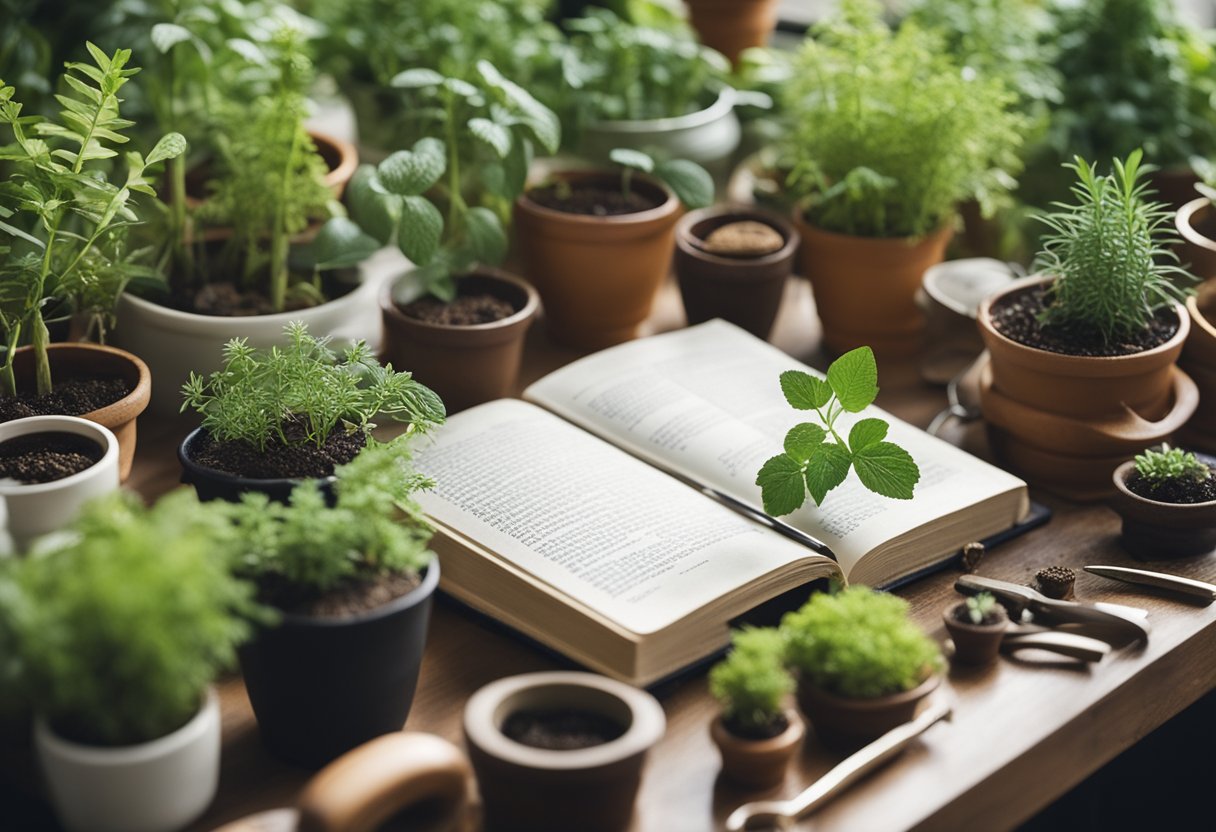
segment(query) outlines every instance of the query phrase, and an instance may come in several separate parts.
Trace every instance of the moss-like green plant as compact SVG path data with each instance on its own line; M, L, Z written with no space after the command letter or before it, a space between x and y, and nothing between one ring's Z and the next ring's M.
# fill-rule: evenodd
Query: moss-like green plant
M816 594L800 609L784 616L780 628L786 639L786 661L798 673L801 679L829 693L848 698L871 698L911 690L943 666L938 644L907 618L908 604L896 596L860 586L855 586L833 594Z
M1212 476L1211 470L1207 464L1200 460L1192 453L1165 445L1162 450L1147 449L1135 457L1135 469L1141 479L1148 487L1150 491L1158 489L1167 482L1190 483L1202 483Z
M1039 217L1048 229L1038 261L1043 271L1055 278L1051 291L1051 301L1043 317L1043 324L1075 327L1107 342L1146 330L1155 312L1185 296L1175 282L1190 279L1169 247L1173 243L1172 214L1165 205L1150 201L1143 180L1146 170L1141 165L1142 153L1137 149L1125 161L1113 160L1113 173L1099 177L1096 166L1079 157L1066 166L1077 174L1078 182L1073 186L1074 204L1057 204L1058 210Z
M728 657L713 667L709 675L710 692L720 704L724 720L731 729L743 734L762 731L781 716L785 698L794 690L795 682L783 666L784 636L775 628L746 628L733 634L731 652Z

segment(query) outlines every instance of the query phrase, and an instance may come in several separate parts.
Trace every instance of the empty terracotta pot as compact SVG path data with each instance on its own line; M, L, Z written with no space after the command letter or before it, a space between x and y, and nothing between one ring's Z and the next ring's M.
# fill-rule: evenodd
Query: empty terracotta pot
M805 733L804 725L798 714L791 710L786 712L788 726L781 734L767 739L750 739L739 736L728 729L720 715L711 725L711 738L717 747L722 759L722 776L734 784L747 788L760 790L772 788L782 783L789 763L799 749Z
M826 231L815 227L798 214L795 224L803 239L800 258L802 274L810 279L818 314L822 324L824 345L835 354L869 344L878 355L905 353L921 346L925 324L924 314L915 301L925 270L942 261L954 229L948 225L923 238L866 238Z
M855 699L836 696L805 682L800 682L797 691L797 699L800 708L825 746L835 751L851 751L876 739L892 729L913 719L922 700L935 690L940 682L940 676L935 673L914 689L890 695L865 699Z
M733 63L737 63L740 53L747 48L764 46L777 24L777 0L687 0L690 20L704 44L722 53Z
M511 303L515 311L511 316L490 323L470 325L445 325L412 318L403 313L396 302L398 285L386 285L381 293L380 302L384 325L383 359L399 371L410 371L418 381L433 389L442 399L449 413L511 395L518 377L527 332L536 316L539 304L537 293L530 285L508 273L483 267L457 281L460 296L488 294Z
M1175 216L1176 228L1183 241L1177 250L1181 263L1197 276L1205 280L1216 277L1216 239L1212 239L1216 232L1216 211L1208 198L1200 197L1187 203L1180 208Z
M533 201L526 192L515 204L516 245L528 280L538 289L544 306L547 329L555 341L582 349L599 349L635 338L638 326L649 316L654 296L669 272L674 244L674 229L681 207L674 195L654 180L634 176L633 189L653 196L659 206L638 213L610 216L581 215L550 209ZM620 175L612 172L578 171L553 174L553 178L575 184L598 186L608 190L620 189Z
M968 665L979 666L990 664L996 659L1009 622L1008 616L1002 607L997 606L994 614L999 618L998 622L987 624L974 624L970 620L962 621L956 615L957 610L966 609L964 603L957 603L949 606L943 613L943 620L954 646L952 662Z
M1130 553L1141 559L1162 559L1195 556L1216 551L1216 500L1201 503L1179 504L1157 501L1135 494L1126 483L1135 470L1135 461L1127 461L1116 469L1112 479L1116 490L1110 506L1122 517L1122 530L1121 543ZM1216 463L1211 456L1199 458L1210 466Z
M1216 280L1210 280L1200 288L1198 294L1187 300L1187 309L1192 323L1178 366L1186 371L1196 383L1199 391L1199 403L1194 415L1182 433L1185 444L1209 451L1216 451Z

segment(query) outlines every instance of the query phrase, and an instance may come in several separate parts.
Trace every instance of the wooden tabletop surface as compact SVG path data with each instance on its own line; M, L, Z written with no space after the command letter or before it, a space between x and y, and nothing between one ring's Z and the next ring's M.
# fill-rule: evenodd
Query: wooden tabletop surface
M1081 573L1075 589L1080 600L1128 603L1148 609L1153 633L1145 649L1116 651L1096 667L1055 660L1018 662L1003 657L993 669L951 673L945 689L956 701L954 722L933 727L897 761L855 787L814 816L816 830L991 829L1015 826L1056 799L1098 768L1216 686L1216 606L1200 607L1166 596L1128 592L1114 583ZM758 797L715 783L719 763L707 731L716 710L701 672L657 690L669 721L666 737L651 753L632 828L638 832L702 832L721 828L726 815L742 802ZM466 699L483 684L510 674L557 668L556 661L442 600L435 607L418 690L406 727L461 742L461 712ZM262 749L241 681L235 677L221 682L224 752L219 797L194 829L207 830L247 814L289 804L309 773L278 763ZM1022 583L1045 565L1064 564L1078 571L1086 563L1134 564L1117 545L1118 517L1102 506L1080 506L1034 493L1056 512L1051 523L987 554L978 573ZM913 360L881 359L879 405L922 428L944 406L944 392L921 382ZM176 485L179 470L173 447L189 427L185 422L156 423L145 415L131 486L150 498ZM824 367L808 285L792 280L773 341L792 356ZM956 572L928 577L898 592L912 604L917 622L940 641L946 639L941 612L959 597L951 590ZM781 790L764 796L792 796L840 760L822 749L812 735ZM577 356L548 342L541 323L532 331L520 387ZM666 286L648 327L657 332L684 324L675 287ZM1193 578L1216 581L1216 556L1210 555L1159 566ZM947 431L943 437L984 454L981 426Z

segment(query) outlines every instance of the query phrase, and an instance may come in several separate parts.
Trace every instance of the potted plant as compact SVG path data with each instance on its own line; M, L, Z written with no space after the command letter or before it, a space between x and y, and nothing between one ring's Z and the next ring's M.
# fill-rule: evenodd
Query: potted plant
M257 584L259 600L278 612L276 624L260 627L254 639L240 649L241 668L263 741L277 757L315 768L379 735L399 730L409 713L425 643L432 596L439 582L439 563L426 548L432 532L411 494L431 484L410 467L409 435L385 444L372 441L348 464L336 467L332 508L316 479L295 486L287 503L271 502L264 493L249 493L239 502L217 508L232 525L229 531L240 554L233 568Z
M1167 445L1160 450L1148 449L1122 465L1114 472L1115 496L1112 505L1122 518L1122 544L1134 556L1149 559L1183 557L1208 553L1216 549L1216 459L1196 455Z
M132 124L119 116L119 91L138 70L128 67L129 49L107 55L90 43L91 63L69 63L64 82L67 93L59 97L63 107L58 121L23 115L13 87L0 84L0 122L11 130L14 140L1 154L13 171L0 192L0 251L5 257L1 270L0 325L6 349L0 369L0 420L50 413L84 417L112 429L120 442L119 474L125 479L131 465L136 437L135 420L148 404L150 381L147 368L138 357L115 349L80 343L52 345L48 322L71 321L81 336L94 335L104 341L115 301L129 281L150 272L142 251L129 248L126 229L141 220L134 194L156 195L146 175L148 168L182 153L186 145L180 134L168 134L145 156L133 151L125 154L125 176L108 163L128 139L121 132Z
M1189 314L1191 327L1178 366L1195 381L1200 393L1200 401L1194 415L1185 430L1185 436L1190 444L1210 452L1216 452L1216 280L1209 280L1199 288L1195 295L1187 298L1187 310Z
M722 54L734 64L738 64L740 55L745 49L764 46L777 24L777 0L686 0L690 21L703 43Z
M674 230L682 202L691 209L712 203L713 187L708 172L688 160L655 161L648 155L621 147L611 153L619 171L579 170L553 173L545 183L525 191L514 203L518 248L527 277L536 285L544 305L548 331L556 341L582 349L597 349L635 338L638 326L648 317L655 293L667 276L674 245Z
M554 832L577 829L589 832L616 832L629 825L647 751L662 738L666 723L662 707L650 694L617 681L589 673L547 672L505 677L482 687L466 702L463 721L464 733L489 827Z
M710 691L721 707L721 713L711 725L711 736L721 755L723 776L734 783L750 788L767 789L783 783L787 765L797 751L804 734L802 721L794 710L786 707L786 699L794 690L796 683L783 666L784 642L782 634L777 629L746 629L733 634L731 655L711 669L709 676Z
M1146 445L1163 442L1195 413L1197 395L1194 383L1174 367L1191 327L1175 281L1186 277L1167 250L1169 213L1162 205L1149 201L1142 182L1141 154L1137 151L1124 162L1115 159L1113 173L1099 176L1094 166L1079 158L1068 167L1077 174L1073 203L1041 218L1048 230L1040 257L1042 277L1017 282L982 303L978 322L991 359L981 384L981 405L997 455L1024 477L1077 499L1097 499L1111 494L1111 473L1129 454Z
M784 615L780 627L786 639L786 661L798 676L797 703L821 740L832 749L847 749L861 745L912 719L920 702L938 686L943 662L937 644L907 618L908 606L901 598L855 585L834 594L815 594L801 609Z
M72 832L167 832L184 827L204 812L216 792L221 745L219 701L209 684L235 659L235 646L249 634L248 618L257 615L250 586L229 574L227 562L213 551L214 524L190 494L181 491L146 510L133 496L116 494L89 504L72 528L78 533L64 546L21 560L13 569L18 594L16 606L7 611L19 664L19 684L35 713L34 741L39 764L60 822Z
M323 479L332 487L335 467L350 462L368 442L373 418L382 415L407 424L412 432L423 432L444 419L444 406L437 396L406 373L380 366L362 341L346 349L340 359L323 340L310 335L305 324L289 323L284 337L287 347L258 351L239 338L224 347L224 367L205 378L193 373L183 389L183 410L191 408L202 416L202 425L187 436L177 452L184 469L183 481L194 485L200 498L235 500L245 491L256 490L284 502L301 479Z
M974 197L986 205L1011 186L1025 118L1013 111L1014 97L1000 79L968 73L945 51L939 34L908 23L894 32L883 22L880 5L870 0L848 0L839 16L819 26L797 57L784 102L790 123L783 155L793 166L786 185L801 205L796 224L802 238L801 271L811 280L826 347L840 353L867 342L881 354L917 348L925 321L914 299L924 271L941 260L953 233L956 205Z
M1004 609L991 593L981 592L947 608L942 617L954 645L953 662L968 665L988 665L996 659L1010 619Z
M720 317L738 325L761 338L768 338L783 297L787 277L791 273L800 238L790 223L780 216L762 210L728 206L717 206L689 212L676 225L675 269L688 322L694 324Z

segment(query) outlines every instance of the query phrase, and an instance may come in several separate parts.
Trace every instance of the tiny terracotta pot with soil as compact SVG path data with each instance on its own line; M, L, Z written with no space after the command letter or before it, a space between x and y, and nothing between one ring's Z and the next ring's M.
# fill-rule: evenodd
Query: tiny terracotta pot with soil
M988 617L978 624L971 619L966 602L950 605L943 613L943 620L954 646L952 662L965 665L980 666L991 664L997 657L1010 620L1003 607L996 605Z
M524 275L539 291L544 307L547 329L555 341L581 349L598 349L635 338L639 325L649 316L654 296L669 272L674 244L674 229L681 209L677 198L656 180L634 176L629 199L623 196L620 173L592 171L555 173L555 184L529 190L515 202L516 247L524 265Z
M239 650L241 670L263 742L275 756L295 764L315 768L380 735L399 730L405 722L412 703L426 640L432 597L439 582L439 562L433 559L412 589L373 608L344 614L312 615L299 612L283 612L279 624L263 628Z
M718 749L722 759L722 777L734 784L748 789L765 790L782 784L789 763L799 749L805 733L803 722L796 712L789 710L782 713L784 728L771 736L743 736L731 729L720 715L711 725L711 738Z
M1186 302L1191 326L1178 366L1193 379L1199 390L1199 405L1181 436L1185 444L1210 452L1216 452L1216 280L1209 280Z
M1207 480L1184 489L1152 490L1139 481L1134 460L1126 462L1114 472L1113 479L1116 492L1111 504L1122 519L1121 544L1134 556L1145 560L1190 557L1216 551L1216 458L1198 454L1199 459L1210 467L1211 474Z
M777 0L687 0L690 20L704 44L718 51L737 64L740 53L748 48L765 46L777 23Z
M446 304L429 297L411 298L404 304L399 302L408 276L399 283L385 286L380 298L385 334L381 357L399 371L410 371L417 380L437 392L450 412L511 395L518 377L526 335L540 306L537 293L531 286L513 275L489 268L482 268L457 280L458 299Z
M792 269L800 238L790 223L776 215L760 210L727 206L718 206L691 212L682 218L676 228L675 268L689 325L719 318L732 322L761 338L768 338L780 307L786 281Z
M824 745L835 751L852 751L881 736L890 730L913 719L922 700L935 690L940 682L940 676L933 674L914 689L894 694L872 698L846 698L832 694L801 680L797 690L797 701L802 712L811 724L816 735Z
M646 753L664 735L665 719L662 708L650 694L614 680L588 673L546 672L503 678L480 689L465 705L464 732L485 809L486 827L493 830L528 830L532 832L614 832L625 828L631 819Z

